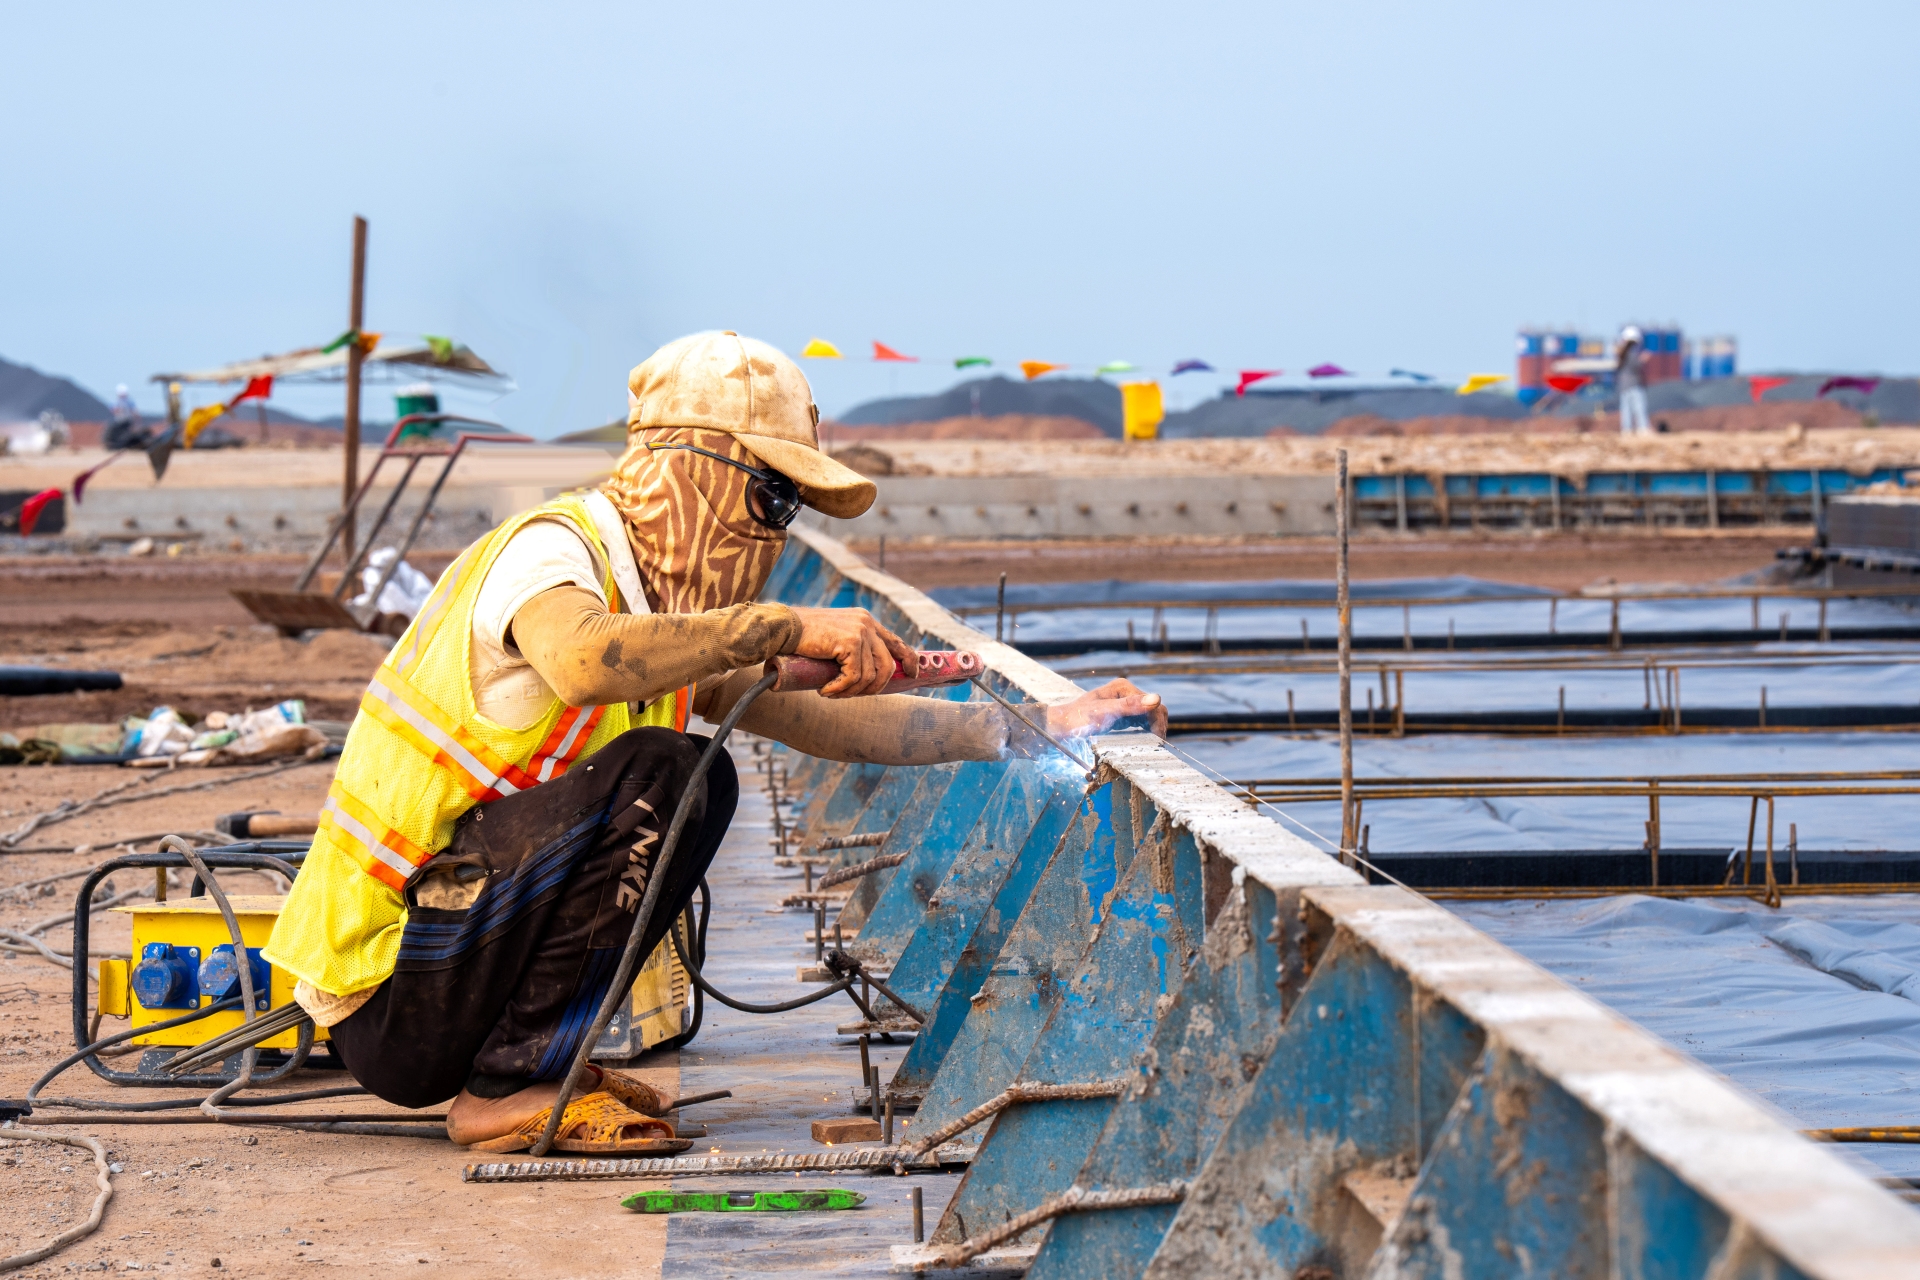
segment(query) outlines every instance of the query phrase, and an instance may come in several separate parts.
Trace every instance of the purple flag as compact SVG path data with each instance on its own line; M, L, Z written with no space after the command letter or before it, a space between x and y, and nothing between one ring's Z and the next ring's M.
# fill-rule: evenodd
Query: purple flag
M1324 363L1308 370L1309 376L1315 378L1342 376L1353 376L1350 372L1333 363Z
M1818 397L1826 397L1830 392L1849 389L1858 391L1870 396L1877 387L1879 379L1850 376L1836 376L1826 379L1817 394Z
M1176 376L1183 373L1198 371L1213 371L1213 367L1204 361L1197 359L1189 359L1177 362L1170 373Z

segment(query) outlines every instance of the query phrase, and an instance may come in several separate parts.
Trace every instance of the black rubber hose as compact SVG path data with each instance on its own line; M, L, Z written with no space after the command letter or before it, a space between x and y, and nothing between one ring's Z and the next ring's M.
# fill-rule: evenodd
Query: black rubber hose
M697 989L729 1008L752 1014L770 1014L788 1011L816 1003L842 991L849 991L855 981L851 978L845 979L802 997L780 1003L759 1005L743 1002L727 995L711 985L703 976L698 965L691 960L679 937L677 928L669 934L675 950ZM871 1012L863 1009L871 1021ZM854 998L856 1004L860 1004L857 994Z
M586 1070L590 1056L620 1004L628 998L641 947L691 811L692 800L735 725L756 700L779 679L779 672L769 672L745 692L724 718L691 772L663 839L633 925L608 991L561 1084L542 1133L529 1149L535 1159L545 1156L551 1149L567 1105Z
M55 1106L78 1111L111 1112L156 1112L198 1108L201 1099L196 1097L134 1103L112 1102L90 1099L68 1098L45 1098L36 1100L36 1105ZM265 1107L340 1097L368 1095L370 1091L363 1087L352 1086L292 1092L255 1098L236 1097L226 1100L225 1107L232 1108ZM152 1027L141 1027L140 1032L149 1031Z
M181 1026L207 1017L215 1013L238 1008L241 1002L240 997L233 997L189 1012L176 1018L131 1028L82 1047L56 1064L40 1077L27 1091L26 1100L30 1105L36 1102L39 1091L65 1070L100 1050L129 1040L137 1036ZM198 1099L190 1100L192 1105L198 1107Z

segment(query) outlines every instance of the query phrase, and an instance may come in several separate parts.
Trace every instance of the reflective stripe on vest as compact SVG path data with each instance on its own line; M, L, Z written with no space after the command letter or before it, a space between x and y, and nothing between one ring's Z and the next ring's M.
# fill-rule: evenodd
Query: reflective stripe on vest
M513 535L536 518L557 520L578 532L604 563L607 554L581 499L565 495L512 519L468 548L445 572L413 624L368 685L317 835L348 854L368 876L397 891L450 838L453 821L470 806L515 794L562 776L573 763L635 723L684 725L690 696L669 694L633 718L625 706L574 708L553 700L544 716L523 730L510 729L479 717L473 702L467 650L475 600L488 571ZM609 601L618 598L610 571L603 586Z
M605 708L596 706L591 708L569 707L556 723L552 732L529 763L528 769L536 783L544 782L565 773L599 722Z

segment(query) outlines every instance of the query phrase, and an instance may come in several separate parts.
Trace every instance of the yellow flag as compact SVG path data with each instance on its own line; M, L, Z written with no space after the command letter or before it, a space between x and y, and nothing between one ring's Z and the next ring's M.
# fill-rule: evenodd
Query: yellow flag
M1126 440L1149 440L1157 438L1157 430L1164 417L1163 401L1160 387L1156 381L1126 382L1120 385L1123 404L1123 435Z
M812 338L799 353L802 357L823 358L842 358L841 352L831 343L823 339Z
M1468 379L1457 388L1457 393L1464 396L1484 390L1506 380L1506 375L1481 373L1469 375Z
M191 449L196 439L206 426L227 412L227 406L223 403L215 403L192 410L186 420L183 431L183 446Z

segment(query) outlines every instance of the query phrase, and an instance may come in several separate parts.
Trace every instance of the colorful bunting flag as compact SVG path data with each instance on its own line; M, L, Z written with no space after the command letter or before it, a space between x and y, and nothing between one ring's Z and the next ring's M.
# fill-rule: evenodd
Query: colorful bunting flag
M1816 396L1823 398L1833 391L1844 390L1856 390L1870 396L1877 387L1879 379L1850 376L1837 376L1826 379Z
M1235 392L1236 396L1244 396L1247 387L1256 382L1282 374L1284 370L1244 370L1240 371Z
M1758 404L1769 391L1792 381L1790 376L1750 376L1749 381L1750 398L1754 402Z
M1030 360L1020 362L1020 367L1027 381L1034 380L1048 373L1067 369L1069 365Z
M1134 371L1135 367L1132 363L1124 360L1113 360L1099 366L1095 371L1097 375L1125 373Z
M433 335L422 335L423 340L428 346L435 361L443 364L452 361L455 343L450 338Z
M1457 389L1457 394L1464 396L1480 392L1507 380L1507 376L1503 374L1483 374L1471 374Z
M270 399L274 379L270 374L251 378L243 390L232 398L226 405L229 411L244 401L255 399Z
M811 338L799 354L803 357L840 359L843 355L833 343L817 338Z
M873 351L872 360L880 362L918 362L919 358L906 355L876 340L872 342Z
M955 359L954 364L955 369L963 369L971 367L990 367L993 362L990 358L982 356L966 356Z
M1436 380L1433 376L1418 372L1398 368L1394 368L1389 373L1389 377L1401 377L1424 383L1429 383Z
M95 474L117 461L130 450L116 450L108 455L106 459L76 476L72 482L73 499L76 505L81 503L86 485Z
M39 517L46 506L54 500L62 496L62 490L55 487L34 494L25 500L19 508L18 531L21 536L31 535Z
M1214 371L1211 365L1201 359L1185 359L1177 362L1171 371L1172 376L1177 376L1184 373L1200 371L1210 372Z
M197 438L206 426L229 411L226 403L216 403L191 410L185 422L182 437L183 447L192 448Z
M1355 376L1336 364L1330 363L1324 363L1314 367L1307 372L1311 378L1320 378L1342 376Z
M1556 374L1546 377L1546 383L1552 390L1566 394L1574 394L1593 382L1593 378L1589 375Z

